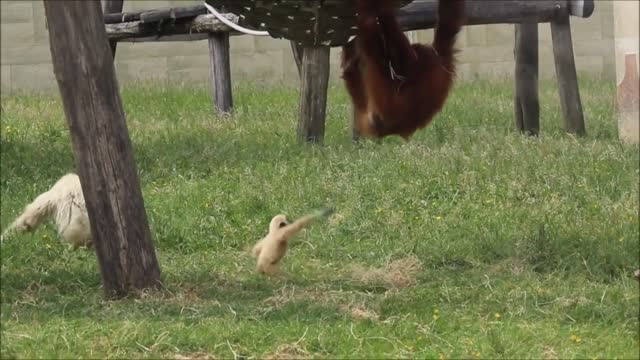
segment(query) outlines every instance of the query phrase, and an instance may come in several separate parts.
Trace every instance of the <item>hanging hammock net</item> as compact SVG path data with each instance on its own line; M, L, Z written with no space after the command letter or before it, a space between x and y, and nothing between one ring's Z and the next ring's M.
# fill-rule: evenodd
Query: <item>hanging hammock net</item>
M356 35L356 13L354 0L205 0L208 4L220 11L233 13L239 16L241 25L247 27L268 32L272 37L288 39L304 46L340 46L346 44L351 36ZM414 0L397 0L397 7L404 7Z

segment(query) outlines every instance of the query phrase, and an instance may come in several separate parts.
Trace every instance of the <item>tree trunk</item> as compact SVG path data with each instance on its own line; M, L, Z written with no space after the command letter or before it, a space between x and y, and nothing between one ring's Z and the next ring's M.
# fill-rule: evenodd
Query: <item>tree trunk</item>
M90 221L92 235L100 267L104 289L107 296L123 297L135 289L143 289L158 286L161 276L146 215L131 144L126 124L109 44L106 35L100 3L95 1L44 1L45 13L48 24L53 66L68 123L78 171L82 186Z

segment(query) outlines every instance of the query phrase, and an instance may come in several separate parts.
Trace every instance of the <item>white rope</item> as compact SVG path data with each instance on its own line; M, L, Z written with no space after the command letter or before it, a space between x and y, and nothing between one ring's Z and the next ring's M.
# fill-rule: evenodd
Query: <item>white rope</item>
M226 25L240 32L251 35L260 36L267 36L270 34L266 31L257 31L245 28L234 23L218 12L210 5L208 3L204 2L205 7L212 13L215 17Z

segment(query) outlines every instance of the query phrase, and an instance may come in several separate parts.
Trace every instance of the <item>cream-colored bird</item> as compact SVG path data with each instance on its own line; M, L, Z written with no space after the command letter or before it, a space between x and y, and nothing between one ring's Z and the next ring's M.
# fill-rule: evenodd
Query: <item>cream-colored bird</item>
M269 275L273 275L277 272L279 263L286 253L289 243L293 238L297 234L305 227L319 218L329 216L333 211L333 209L326 208L305 216L291 223L287 220L286 216L281 214L274 217L271 221L269 227L269 233L255 245L252 251L253 257L257 259L257 263L256 270L260 273Z

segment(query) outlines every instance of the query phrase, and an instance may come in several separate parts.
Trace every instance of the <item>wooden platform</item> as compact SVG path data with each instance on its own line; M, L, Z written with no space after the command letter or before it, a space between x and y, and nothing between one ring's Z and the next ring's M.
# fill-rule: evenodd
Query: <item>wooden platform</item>
M229 20L244 27L267 31L272 37L291 40L301 80L301 96L299 114L298 137L309 142L323 142L330 48L344 45L356 33L354 0L205 0ZM537 96L538 58L538 23L550 23L557 77L566 130L579 135L585 134L584 117L578 88L570 24L570 16L588 17L594 12L594 0L466 0L466 25L495 24L516 24L517 39L515 52L516 112L516 127L522 131L534 135L538 133L539 121L539 106ZM119 41L179 41L208 39L211 57L214 107L217 111L225 113L232 111L229 44L229 36L241 34L220 21L202 5L157 9L135 12L106 14L104 18L108 37L113 44ZM398 19L404 31L434 28L437 21L438 0L398 0ZM107 3L119 3L122 10L122 0L107 0Z

